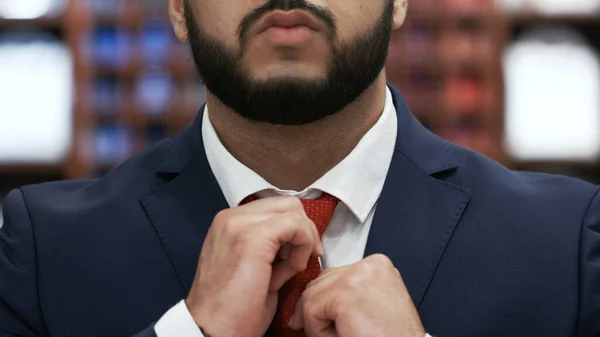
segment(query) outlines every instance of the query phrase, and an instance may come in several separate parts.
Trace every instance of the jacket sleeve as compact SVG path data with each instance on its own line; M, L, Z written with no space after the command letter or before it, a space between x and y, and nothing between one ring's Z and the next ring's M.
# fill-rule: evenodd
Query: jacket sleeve
M4 223L0 231L0 335L42 337L47 335L39 305L38 296L35 248L31 223L22 192L14 189L5 200L3 210Z
M580 305L579 312L578 337L595 337L600 336L600 193L597 192L590 204L582 222L581 235L580 258L580 270L579 299Z
M49 337L39 304L36 261L35 240L29 213L23 194L20 190L13 190L6 198L3 209L4 224L0 230L0 336L21 337ZM156 337L153 325L132 337Z

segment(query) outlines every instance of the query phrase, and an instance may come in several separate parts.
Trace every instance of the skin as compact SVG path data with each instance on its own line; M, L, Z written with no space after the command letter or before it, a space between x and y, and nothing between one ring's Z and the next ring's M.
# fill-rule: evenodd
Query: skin
M334 115L309 125L292 126L252 123L230 109L208 90L207 103L210 108L211 121L222 142L231 154L248 167L258 173L273 185L286 190L302 190L322 176L349 154L363 136L376 122L382 113L385 102L386 80L384 69L374 83L367 88L359 98ZM332 47L328 45L325 34L319 34L309 46L293 49L297 57L290 59L288 50L269 45L267 40L251 36L241 62L247 74L257 80L293 76L309 79L318 79L327 69L327 58L331 53ZM238 26L246 14L264 4L266 0L191 0L191 6L198 23L206 34L216 38L231 50L239 52L241 48L237 32ZM384 0L350 0L346 1L314 0L313 4L322 6L332 12L337 18L337 28L340 41L349 41L365 31L380 16L384 6ZM170 0L170 14L177 37L182 41L188 41L188 34L185 23L183 0ZM392 28L399 28L404 21L408 0L396 0ZM317 143L323 146L314 147Z
M322 247L313 223L308 219L299 200L294 197L275 197L261 200L223 211L216 216L201 251L197 273L186 303L196 322L213 336L263 336L275 316L278 289L294 275L305 268L310 255L322 255ZM318 179L348 155L368 130L376 123L384 108L386 92L386 77L383 69L376 79L358 98L336 113L306 125L277 125L250 121L232 110L208 90L207 97L211 121L224 145L238 160L276 186L283 189L302 190ZM303 330L310 336L424 336L424 330L399 273L385 256L375 255L348 267L327 270L308 287L299 303L291 327ZM316 81L327 72L333 47L323 32L316 32L307 44L284 48L250 31L242 54L237 29L244 16L264 4L266 0L190 0L189 5L202 31L241 55L240 68L250 78L256 81L286 78ZM310 2L335 14L339 41L349 41L365 31L380 17L384 7L384 0L310 0ZM183 0L170 0L170 15L177 37L184 42L188 41ZM406 14L407 0L394 0L393 30L401 26Z

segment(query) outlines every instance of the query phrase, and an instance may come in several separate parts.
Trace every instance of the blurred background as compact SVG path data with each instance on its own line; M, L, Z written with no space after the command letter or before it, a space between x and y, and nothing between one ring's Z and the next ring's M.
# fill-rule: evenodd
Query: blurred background
M444 138L484 154L512 168L566 174L600 184L600 0L409 0L408 22L392 36L388 65L389 81L402 90L413 111L426 126ZM52 180L99 177L134 153L178 131L194 117L204 100L202 83L196 73L186 48L174 38L168 21L166 0L0 0L0 202L9 190L20 185Z

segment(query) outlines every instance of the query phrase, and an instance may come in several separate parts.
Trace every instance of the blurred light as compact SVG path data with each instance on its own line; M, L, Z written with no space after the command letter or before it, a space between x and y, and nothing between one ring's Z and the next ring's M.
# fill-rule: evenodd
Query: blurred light
M145 60L146 67L157 69L161 69L168 58L171 47L173 44L174 38L170 24L165 20L158 20L154 19L148 21L142 31L141 38L141 43Z
M527 11L533 9L537 12L547 15L588 15L600 9L600 0L495 0L499 5L507 11L515 13Z
M107 16L112 17L116 16L117 12L119 8L119 4L122 4L121 0L92 0L91 5L93 14L97 16Z
M155 72L145 72L137 83L136 90L136 98L138 102L143 108L145 113L155 115L165 113L174 93L174 89L171 78L167 73L157 71Z
M497 5L506 11L512 13L517 13L523 10L525 6L525 1L523 0L496 0Z
M130 32L123 29L119 29L115 27L96 27L93 31L90 39L92 56L95 63L99 66L113 69L126 66L133 54L133 38Z
M594 161L600 154L600 61L593 49L586 44L577 32L566 29L547 28L533 31L524 38L510 46L505 56L506 98L505 138L507 150L513 158L521 160L561 160Z
M600 0L529 0L532 4L544 14L552 15L569 14L576 14L585 15L597 10L600 6Z
M90 94L91 96L94 113L98 115L115 115L120 102L120 94L122 90L121 84L117 80L117 78L109 76L97 76L94 80L92 92Z
M32 31L17 31L0 36L0 99L0 162L33 162L56 163L61 162L68 153L71 143L71 117L73 89L72 59L68 48L62 43L43 33Z
M113 165L127 158L131 153L133 146L133 136L128 128L119 124L110 124L108 125L98 125L94 131L93 149L94 153L93 154L95 162L102 165Z
M0 0L0 17L11 19L35 19L44 16L52 16L57 14L64 9L65 4L65 0Z

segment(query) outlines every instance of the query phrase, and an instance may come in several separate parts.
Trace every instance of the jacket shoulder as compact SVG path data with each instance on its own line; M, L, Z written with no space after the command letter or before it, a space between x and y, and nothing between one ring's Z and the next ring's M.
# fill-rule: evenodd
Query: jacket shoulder
M531 214L551 214L555 212L575 215L582 217L591 201L598 191L599 186L581 179L562 175L534 172L515 171L504 166L493 160L482 155L455 145L451 145L452 150L459 164L456 174L452 177L453 182L471 190L475 199L480 198L488 205L492 203L515 209L528 208Z
M156 165L161 159L162 154L170 147L172 140L167 139L136 154L114 168L101 178L81 180L69 180L49 182L21 187L25 205L32 216L39 214L50 215L57 214L84 214L86 209L97 209L103 206L125 204L127 200L135 200L151 190L157 181L155 171Z

